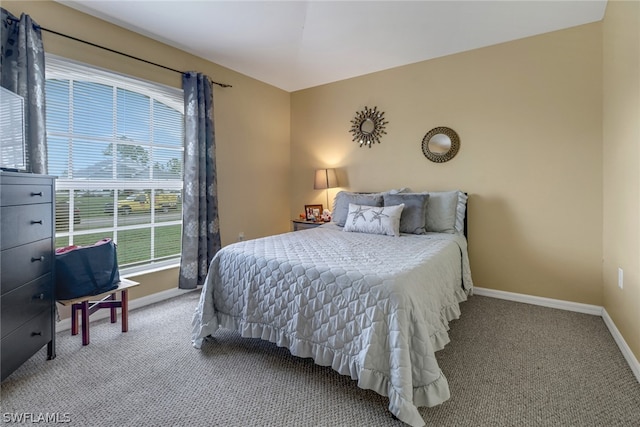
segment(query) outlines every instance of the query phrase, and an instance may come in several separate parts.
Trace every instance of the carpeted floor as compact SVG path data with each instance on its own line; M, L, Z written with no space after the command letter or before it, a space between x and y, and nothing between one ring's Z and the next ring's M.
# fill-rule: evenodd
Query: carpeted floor
M91 325L91 344L83 348L80 336L71 337L69 331L58 334L57 359L46 362L46 351L42 350L1 384L1 413L3 424L12 416L26 413L33 419L53 415L73 426L404 426L387 411L388 400L371 391L359 389L354 381L327 368L314 365L310 360L293 357L285 350L260 340L240 338L237 333L224 330L216 332L215 342L206 343L201 351L194 349L190 342L191 317L199 294L195 291L169 301L132 311L128 333L124 334L105 319ZM438 354L439 363L449 381L452 398L435 408L422 408L421 412L428 426L640 426L640 386L609 333L602 318L473 295L462 307L462 318L451 323L451 343Z

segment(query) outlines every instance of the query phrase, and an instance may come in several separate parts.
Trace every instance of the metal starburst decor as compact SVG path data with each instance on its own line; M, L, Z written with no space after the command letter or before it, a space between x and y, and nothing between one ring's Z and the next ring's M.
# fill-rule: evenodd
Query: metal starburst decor
M351 121L352 125L350 131L353 135L352 141L358 142L361 148L364 144L370 148L373 143L380 143L380 139L382 135L387 133L385 130L385 125L389 122L384 120L384 112L377 110L377 106L371 109L365 106L364 110L357 112L355 118Z

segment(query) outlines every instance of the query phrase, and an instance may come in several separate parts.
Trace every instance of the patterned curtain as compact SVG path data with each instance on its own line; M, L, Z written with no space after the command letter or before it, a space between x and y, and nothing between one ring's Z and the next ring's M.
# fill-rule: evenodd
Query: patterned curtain
M45 123L45 58L40 27L27 15L23 13L19 19L1 7L1 42L0 63L1 85L5 88L23 97L25 109L25 137L27 148L27 169L31 172L41 174L47 174L46 128Z
M212 83L208 77L198 72L183 73L185 135L183 202L183 221L182 248L179 281L179 288L192 289L204 284L210 260L221 249L221 241L219 227L215 148L215 137L213 117L213 100Z

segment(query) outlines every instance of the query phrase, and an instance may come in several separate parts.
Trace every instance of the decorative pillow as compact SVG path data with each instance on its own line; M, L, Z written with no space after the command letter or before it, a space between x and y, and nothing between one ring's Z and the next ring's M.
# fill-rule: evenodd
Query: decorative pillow
M349 203L374 206L383 206L383 196L386 194L394 194L410 192L410 188L402 187L404 188L393 189L383 192L373 192L369 193L365 192L351 192L341 191L336 194L333 205L333 210L332 214L333 222L342 227L345 223L348 212L348 207Z
M429 199L429 193L404 193L388 194L383 194L384 206L390 206L404 204L404 208L401 215L399 230L401 233L420 234L426 234L426 228L427 206Z
M386 194L391 194L406 193L410 193L412 192L410 188L406 187L401 187L403 188L393 189L392 189L386 192L382 193L383 195Z
M430 192L430 199L427 207L426 228L430 232L451 233L455 233L456 211L458 199L458 195L456 191L451 191L447 192Z
M429 232L454 233L464 233L464 217L466 209L467 196L461 191L436 192L429 192L430 198L427 206L426 229Z
M383 197L382 193L357 193L341 191L336 194L334 202L334 207L331 220L341 227L344 226L346 221L349 210L349 204L353 203L354 204L368 206L374 206L383 207Z
M392 206L378 207L362 205L358 205L350 203L347 218L343 230L349 232L356 232L396 236L400 235L399 227L401 215L404 207L403 204Z
M458 201L456 211L456 220L455 229L457 233L464 234L465 232L465 228L464 219L466 215L466 210L468 198L467 194L461 191L458 191Z

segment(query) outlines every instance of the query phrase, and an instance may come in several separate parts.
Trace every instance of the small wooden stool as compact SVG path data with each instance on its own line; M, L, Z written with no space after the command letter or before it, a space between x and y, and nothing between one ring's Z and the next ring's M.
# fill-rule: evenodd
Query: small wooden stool
M117 319L117 315L116 308L121 308L122 332L128 332L128 289L139 285L140 283L126 279L121 279L118 288L112 290L98 295L93 295L67 300L58 300L59 303L65 306L71 305L71 331L72 335L78 335L78 320L77 315L79 310L82 317L82 345L88 345L90 341L89 334L89 316L101 308L109 308L111 312L110 317L111 323L116 323ZM121 299L116 301L116 292L121 292Z

